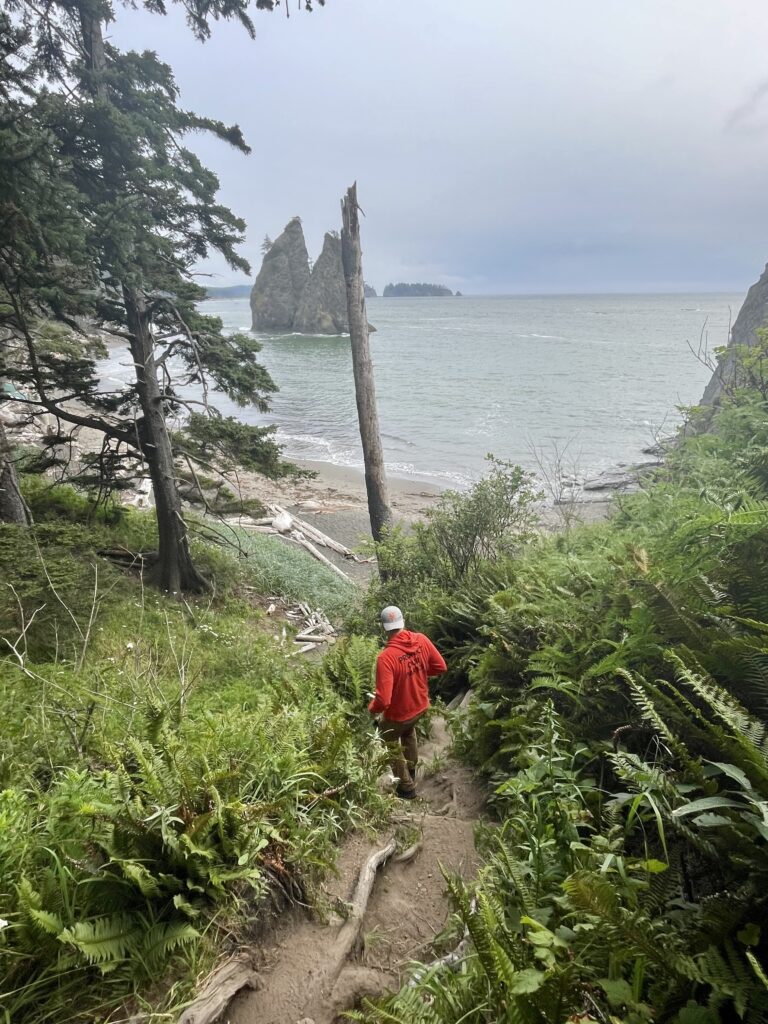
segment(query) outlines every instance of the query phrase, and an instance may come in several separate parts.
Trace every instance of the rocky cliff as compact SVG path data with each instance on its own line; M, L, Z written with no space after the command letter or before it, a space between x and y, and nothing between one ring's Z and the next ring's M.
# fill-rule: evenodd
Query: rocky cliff
M289 222L284 230L267 251L252 290L250 299L253 329L263 331L291 331L301 299L310 280L309 259L300 219L296 217Z
M757 340L757 329L768 326L768 264L761 277L749 290L739 313L733 325L726 352L721 360L704 392L701 402L703 406L711 406L716 404L724 390L733 379L735 370L734 359L731 351L734 346L753 346Z
M349 332L345 288L341 255L341 241L338 234L329 232L325 234L322 252L313 267L309 281L302 294L293 324L293 330L305 334L323 334L336 335Z

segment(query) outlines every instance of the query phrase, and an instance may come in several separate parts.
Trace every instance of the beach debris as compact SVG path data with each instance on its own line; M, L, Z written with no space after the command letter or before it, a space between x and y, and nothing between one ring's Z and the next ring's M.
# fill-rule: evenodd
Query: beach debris
M319 610L312 610L305 602L286 610L285 614L287 618L300 625L297 632L293 638L294 644L302 645L291 652L289 656L306 653L337 642L337 633L335 628L324 613Z
M317 548L324 547L350 561L357 563L364 563L372 560L360 557L344 545L321 531L316 527L293 515L281 505L268 505L269 516L256 519L245 516L231 517L224 521L251 531L281 536L301 546L316 559L347 582L352 583L352 578Z
M278 533L285 534L290 533L293 525L292 518L288 512L280 508L272 518L271 525Z

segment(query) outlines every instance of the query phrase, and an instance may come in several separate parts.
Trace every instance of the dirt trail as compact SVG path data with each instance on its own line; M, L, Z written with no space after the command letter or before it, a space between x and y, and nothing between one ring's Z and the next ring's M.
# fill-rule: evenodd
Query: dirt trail
M333 913L327 923L316 921L286 921L277 928L272 945L264 953L259 989L238 994L223 1019L231 1024L332 1024L343 1010L353 1008L363 996L374 997L399 987L401 975L411 959L432 960L431 942L443 928L450 913L441 867L470 879L479 867L474 842L474 828L481 814L483 798L469 771L446 755L450 742L443 719L434 721L432 740L421 747L425 776L419 783L420 800L397 807L391 829L373 841L356 835L344 844L338 861L339 875L324 887L331 906L350 902L362 865L393 836L397 826L408 833L407 843L421 842L417 855L405 864L392 859L379 870L362 923L362 948L339 967L333 948L342 920Z

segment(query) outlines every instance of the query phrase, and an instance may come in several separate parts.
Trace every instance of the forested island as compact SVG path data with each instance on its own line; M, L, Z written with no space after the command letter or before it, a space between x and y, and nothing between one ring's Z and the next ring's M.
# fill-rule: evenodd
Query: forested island
M453 297L453 292L445 286L436 284L420 283L408 283L400 282L395 284L391 283L385 286L383 293L383 297Z
M249 284L242 285L215 287L210 287L206 288L206 299L237 299L246 298L250 295L251 287Z

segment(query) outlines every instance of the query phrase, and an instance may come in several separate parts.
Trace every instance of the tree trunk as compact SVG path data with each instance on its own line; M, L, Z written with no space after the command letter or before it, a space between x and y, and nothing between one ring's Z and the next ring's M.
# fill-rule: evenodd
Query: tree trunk
M0 419L0 522L11 523L23 526L29 526L32 522L31 513L20 491L16 471L11 457L12 453L6 435L4 425Z
M365 302L356 189L356 183L348 189L346 197L342 201L342 259L345 282L357 409L364 461L370 523L374 541L379 542L385 528L391 521L392 515L389 503L383 453L380 436Z
M207 590L210 586L194 567L190 553L187 530L181 512L181 501L178 491L171 443L165 419L164 403L158 380L151 329L151 315L141 289L123 286L123 292L138 395L143 415L139 438L153 484L158 530L158 562L153 571L153 579L162 589L172 593ZM101 20L93 17L88 9L80 6L80 20L83 44L88 66L94 77L90 84L93 94L106 103L109 99L108 89L102 75L106 64ZM105 162L110 160L108 149L103 155Z
M143 415L139 428L139 437L153 485L158 529L158 564L153 570L154 580L162 589L172 593L207 590L210 586L194 567L189 548L187 529L182 516L181 502L176 481L173 452L165 418L165 410L154 357L154 344L150 328L150 315L144 295L136 289L124 287L123 292L130 337L130 346L136 374L136 384Z

